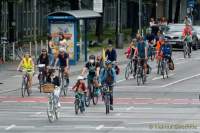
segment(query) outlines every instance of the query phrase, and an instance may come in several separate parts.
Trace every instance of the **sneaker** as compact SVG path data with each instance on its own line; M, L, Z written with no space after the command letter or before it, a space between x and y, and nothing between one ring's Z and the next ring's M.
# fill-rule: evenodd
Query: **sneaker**
M112 110L114 110L112 105L110 105L110 110L114 111Z

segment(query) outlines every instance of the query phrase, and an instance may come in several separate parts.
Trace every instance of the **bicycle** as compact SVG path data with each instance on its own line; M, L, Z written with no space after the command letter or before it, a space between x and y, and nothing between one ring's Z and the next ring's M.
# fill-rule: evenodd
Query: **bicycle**
M57 121L59 118L59 107L56 105L58 105L59 95L58 97L60 89L60 88L52 84L43 84L42 87L42 92L44 93L48 93L48 100L47 115L48 119L50 123L54 122L56 118ZM55 94L58 93L57 95Z
M99 96L99 88L95 86L94 81L96 80L96 76L94 79L93 77L92 84L91 82L88 86L88 90L89 90L86 95L85 99L85 103L86 107L89 107L90 105L91 99L93 101L93 105L97 105Z
M39 73L38 78L39 82L39 86L40 92L41 94L41 88L42 84L46 83L45 82L45 74L44 76L45 68L45 64L40 64L38 65Z
M75 107L75 114L77 115L80 109L81 114L82 113L85 111L84 106L84 101L82 101L82 97L86 95L78 92L76 93L75 94L75 99L74 103Z
M164 80L165 78L165 74L168 79L169 66L168 65L169 59L168 59L164 57L162 60L161 64L162 68L161 66L162 70L161 68L161 73L163 77Z
M130 75L133 74L134 79L135 78L135 74L134 69L137 69L133 67L136 67L134 66L134 62L132 58L131 58L127 65L125 69L125 79L128 80Z
M102 98L104 102L106 110L106 114L109 114L110 112L110 103L111 95L110 86L105 84L102 86L102 94L103 92Z
M29 72L32 72L32 70L29 70L25 71L19 70L19 72L25 72L23 76L22 81L21 94L23 98L27 92L28 97L29 95L30 97L29 83Z
M143 59L138 59L138 63L137 72L137 85L139 86L142 84L140 83L145 84L146 80L146 76L144 68L144 66L141 66L144 64L141 64L141 60Z
M159 58L158 63L157 70L157 74L161 74L162 68L162 64L161 66L162 63L160 62L162 62Z
M189 58L191 57L190 48L189 49L188 42L186 41L184 41L184 47L183 45L184 52L183 50L184 54L184 58L186 58L187 55Z
M61 95L63 91L64 96L67 96L67 94L69 83L69 77L66 77L64 74L64 68L66 67L60 67L59 72L59 76L61 83L61 89L60 93Z

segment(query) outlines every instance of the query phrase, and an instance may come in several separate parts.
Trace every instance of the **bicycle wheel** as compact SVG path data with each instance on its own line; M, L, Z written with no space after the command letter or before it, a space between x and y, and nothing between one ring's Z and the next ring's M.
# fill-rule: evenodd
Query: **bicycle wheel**
M39 74L38 79L39 77L39 84L40 94L41 92L41 88L43 80L43 78L42 74Z
M130 61L126 67L125 72L125 79L128 80L129 78L130 73L131 75L131 68L130 70L131 66L131 64Z
M184 58L186 58L187 52L186 46L184 46L184 53L183 51L184 55Z
M142 76L141 72L141 68L139 66L137 74L137 85L140 86L141 82L141 77L142 79L141 75Z
M157 74L160 74L161 70L161 61L158 62Z
M85 96L85 106L88 107L90 106L91 96L89 91L88 91Z
M49 106L47 110L47 114L49 122L52 123L55 119L55 114L53 108L53 101L51 101L51 104L50 102Z
M106 109L106 114L109 114L110 108L110 100L108 94L106 94L104 98L105 105Z
M93 95L92 100L93 98L93 104L96 105L97 105L98 101L98 99L97 88L96 88L94 89L93 90Z
M77 98L75 101L75 113L77 116L79 109L79 100Z
M63 77L60 78L61 84L61 89L60 94L61 96L63 92L64 94L64 82Z
M168 74L169 70L168 63L166 61L165 71L167 79L169 77Z
M26 96L25 95L25 85L24 78L22 82L21 93L22 97Z
M146 81L146 76L145 71L142 67L142 74L141 72L142 76L141 74L142 80L143 85L144 85Z
M60 115L59 109L57 107L55 110L55 116L56 120L58 120Z
M29 97L30 95L30 91L28 86L28 82L30 81L26 80L25 81L25 90L27 93ZM25 95L25 92L24 93Z
M66 83L66 85L64 85L64 86L63 93L64 91L64 96L67 96L67 94L69 83L68 79L65 79Z

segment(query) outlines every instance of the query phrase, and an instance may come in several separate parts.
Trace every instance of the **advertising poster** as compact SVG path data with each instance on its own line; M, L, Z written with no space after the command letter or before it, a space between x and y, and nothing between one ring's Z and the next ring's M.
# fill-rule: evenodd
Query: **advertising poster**
M74 59L74 23L68 22L67 22L63 24L51 24L51 32L52 40L54 44L55 48L54 49L54 55L57 55L59 51L60 46L61 47L64 47L69 55L70 59ZM65 37L61 40L60 37L63 36Z

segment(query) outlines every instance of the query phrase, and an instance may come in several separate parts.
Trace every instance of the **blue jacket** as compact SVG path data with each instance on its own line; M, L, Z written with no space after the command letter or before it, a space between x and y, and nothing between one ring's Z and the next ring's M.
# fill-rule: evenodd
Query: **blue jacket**
M105 68L102 68L99 76L99 81L101 84L105 84L106 82L106 80L108 76L108 70L105 70ZM111 72L112 79L113 79L112 83L115 83L116 81L116 73L114 68L112 68L110 72Z

